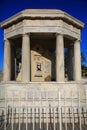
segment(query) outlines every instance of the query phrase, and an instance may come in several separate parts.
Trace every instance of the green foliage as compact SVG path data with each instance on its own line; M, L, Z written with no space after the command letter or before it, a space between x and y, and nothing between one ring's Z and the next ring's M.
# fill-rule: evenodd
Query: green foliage
M85 57L83 52L81 52L81 65L83 65L86 61Z
M85 65L86 60L83 52L81 52L81 64L82 76L87 76L87 67ZM67 73L67 69L68 61L68 49L65 49L64 52L64 57L65 69L65 73Z
M17 64L18 66L20 61L21 63L21 50L22 49L18 48L16 50L16 58Z

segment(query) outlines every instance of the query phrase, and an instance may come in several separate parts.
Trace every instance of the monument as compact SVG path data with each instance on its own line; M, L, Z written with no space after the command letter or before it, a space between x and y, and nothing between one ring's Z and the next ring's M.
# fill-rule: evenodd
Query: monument
M69 53L68 58L69 58L68 69L68 75L69 79L72 79L76 81L81 80L81 72L80 51L80 32L84 25L83 23L66 13L60 10L36 9L26 9L6 20L1 23L1 26L4 30L4 81L7 81L16 80L15 74L16 72L15 68L17 68L15 65L15 59L17 58L15 53L17 49L21 49L21 53L22 53L20 57L21 67L22 65L21 72L20 81L23 82L27 82L34 81L36 75L34 74L36 70L40 71L44 71L39 73L43 73L42 77L43 77L45 69L46 69L48 78L48 81L54 79L54 81L60 82L64 82L65 81L64 72L65 74L64 67L64 48L67 48ZM53 58L50 57L50 60L49 57L49 52L51 56L52 55L56 50L56 58L55 63L56 65L52 67L53 63ZM51 73L53 68L55 67L56 71L55 78L54 76L53 78ZM39 59L44 59L41 57L45 57L44 58L45 63L40 63ZM37 76L38 77L38 81L45 81L44 78L39 77ZM36 63L33 64L33 63L35 59L37 59ZM47 64L50 67L47 71ZM45 60L46 58L47 59L49 63L48 64ZM48 55L44 54L46 51L46 54L48 50ZM33 54L35 50L36 53L37 51L37 54ZM38 70L38 66L42 68ZM35 66L31 66L33 65L35 64ZM40 49L43 48L42 50Z
M55 116L58 111L59 115L58 117L59 121L59 129L62 130L62 121L65 122L65 128L67 130L68 125L66 124L70 123L68 118L69 112L73 115L71 118L73 130L75 126L75 122L79 124L79 120L80 122L80 130L83 126L84 123L81 121L84 120L81 116L81 111L84 107L84 112L87 107L87 83L81 79L81 62L80 49L81 33L81 29L85 26L82 22L63 11L54 9L26 9L7 19L0 24L4 31L4 72L3 81L0 86L1 92L2 92L1 97L5 97L5 108L9 109L9 106L13 110L12 123L14 122L14 110L17 109L17 113L19 110L18 106L25 110L26 116L26 130L27 130L28 126L28 118L30 122L32 116L33 122L33 130L34 130L35 126L35 122L34 121L38 122L38 119L34 119L35 113L39 113L39 117L40 129L42 128L42 122L44 125L42 115L44 115L44 121L46 125L47 130L50 126L50 113L53 114L52 120L54 120L53 128L57 127L57 116ZM65 77L66 71L64 60L64 53L66 49L68 58L67 63L67 82ZM85 123L87 119L86 114L84 114L85 118ZM78 114L77 110L79 107L79 114ZM63 117L60 116L63 111ZM33 114L29 117L30 113ZM37 107L38 105L40 112ZM21 113L18 117L20 118ZM52 106L52 111L50 110ZM33 109L31 112L31 107ZM66 117L66 112L68 114ZM67 117L67 122L65 121ZM18 120L21 122L21 119ZM84 100L84 102L81 101ZM6 117L5 120L6 123ZM63 118L63 120L60 119ZM20 122L19 125L20 128ZM13 129L13 124L12 127Z

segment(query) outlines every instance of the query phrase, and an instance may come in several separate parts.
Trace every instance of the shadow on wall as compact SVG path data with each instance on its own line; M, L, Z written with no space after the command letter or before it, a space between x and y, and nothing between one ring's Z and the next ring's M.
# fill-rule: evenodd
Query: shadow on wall
M3 79L3 73L4 72L0 71L0 83Z
M51 80L51 76L49 74L45 79L45 81L50 81Z

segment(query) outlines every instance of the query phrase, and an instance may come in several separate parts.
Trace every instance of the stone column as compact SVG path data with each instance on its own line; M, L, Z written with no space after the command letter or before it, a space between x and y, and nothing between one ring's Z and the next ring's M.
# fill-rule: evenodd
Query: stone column
M59 34L58 34L56 36L56 81L59 82L64 82L64 44L63 35Z
M13 45L13 42L11 42L11 80L16 80L15 75L15 58L16 54L15 43Z
M74 80L77 81L81 79L81 61L80 48L80 41L78 40L77 39L74 43Z
M68 48L68 63L67 61L68 65L67 67L68 69L68 78L69 80L73 80L73 67L74 55L74 50L73 45L70 45Z
M10 41L7 39L6 38L4 45L4 75L3 80L6 81L10 81L11 79L11 54Z
M30 80L30 39L29 34L23 34L22 45L22 82L29 82Z

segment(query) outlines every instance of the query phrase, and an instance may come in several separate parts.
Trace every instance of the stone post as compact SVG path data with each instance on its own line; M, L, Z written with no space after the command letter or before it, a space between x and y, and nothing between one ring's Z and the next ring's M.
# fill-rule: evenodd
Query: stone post
M25 83L30 81L30 39L29 34L23 34L22 45L22 82L26 82Z
M81 78L81 61L80 48L80 41L78 40L77 39L74 43L74 79L75 81L79 81Z
M7 39L6 38L4 45L4 75L3 80L6 81L10 81L11 79L11 52L10 41Z
M64 82L64 44L63 35L59 34L58 34L56 36L56 81L59 82Z

